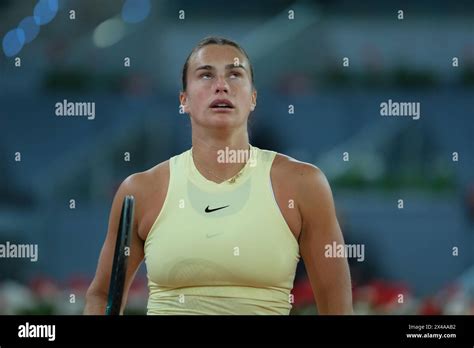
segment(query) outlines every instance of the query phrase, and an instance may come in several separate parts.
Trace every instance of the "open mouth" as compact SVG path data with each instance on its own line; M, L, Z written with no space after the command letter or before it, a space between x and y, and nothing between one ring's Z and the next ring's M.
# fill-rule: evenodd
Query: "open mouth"
M218 99L220 100L216 100L211 103L210 108L214 109L215 110L234 109L234 107L232 103L228 100L224 99Z

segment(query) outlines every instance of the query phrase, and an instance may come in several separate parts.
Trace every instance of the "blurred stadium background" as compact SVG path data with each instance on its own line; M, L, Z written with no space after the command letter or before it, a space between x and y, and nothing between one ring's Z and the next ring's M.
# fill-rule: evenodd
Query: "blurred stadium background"
M93 276L106 229L111 200L120 182L133 172L142 171L190 147L190 127L186 116L179 113L180 72L187 54L202 37L221 34L236 40L247 50L254 66L259 102L250 127L251 141L256 146L275 150L319 166L330 180L346 243L365 244L365 262L350 259L354 288L354 307L357 314L474 314L474 57L474 1L269 1L248 2L145 0L21 0L0 0L0 36L2 40L0 67L0 242L35 243L39 245L39 261L0 259L0 313L81 314L85 291ZM316 314L316 310L303 265L300 261L293 293L296 297L292 314ZM96 119L56 117L53 106L62 100L96 102ZM421 119L380 117L380 103L389 100L421 103ZM127 313L144 314L147 296L146 274L143 265L130 291ZM350 152L350 162L342 162L342 153ZM399 198L404 199L404 210L396 207ZM349 68L342 65L344 56L350 59ZM459 162L452 161L453 152L459 152ZM293 9L295 20L288 20L288 11ZM124 67L124 58L130 57L130 67ZM295 114L288 114L289 104L294 105ZM15 161L15 152L21 152L21 162ZM70 209L70 198L76 201L76 209ZM398 20L398 10L403 10L404 20ZM130 152L130 161L124 161L124 152ZM458 58L459 66L453 66L453 56ZM459 248L458 255L453 255L453 247Z

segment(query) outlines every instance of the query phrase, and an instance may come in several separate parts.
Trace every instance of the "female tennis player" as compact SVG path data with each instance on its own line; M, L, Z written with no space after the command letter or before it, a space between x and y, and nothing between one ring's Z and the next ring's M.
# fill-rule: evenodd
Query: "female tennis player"
M123 198L132 194L136 201L134 225L122 304L122 313L127 301L127 292L142 261L146 263L149 292L147 314L235 314L239 315L266 314L289 315L293 301L291 293L298 261L303 258L319 314L352 314L352 303L350 273L346 258L325 258L325 246L345 243L337 219L331 190L325 175L316 167L273 151L260 149L250 144L247 127L248 116L256 108L257 98L252 67L246 52L236 42L218 37L209 37L200 42L191 52L184 65L182 75L183 89L179 96L182 109L189 115L192 128L192 148L144 172L131 175L119 187L112 204L107 235L101 252L95 277L87 293L84 314L103 314L106 306L115 243Z

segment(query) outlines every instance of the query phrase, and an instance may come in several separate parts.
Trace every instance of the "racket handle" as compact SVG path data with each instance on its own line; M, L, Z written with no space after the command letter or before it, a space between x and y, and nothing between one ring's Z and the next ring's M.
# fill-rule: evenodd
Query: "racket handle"
M108 300L105 312L106 315L120 315L120 311L122 302L124 285L127 269L128 256L125 252L126 248L130 246L130 239L133 228L134 214L134 197L128 194L124 199L121 213L120 222L117 235L112 269L109 289Z

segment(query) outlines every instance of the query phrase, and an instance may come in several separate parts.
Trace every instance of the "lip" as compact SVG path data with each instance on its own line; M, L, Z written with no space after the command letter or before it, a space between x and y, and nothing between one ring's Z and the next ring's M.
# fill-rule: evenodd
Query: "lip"
M209 107L214 110L222 110L218 108L213 107L213 105L220 104L225 104L230 105L231 108L222 108L222 109L227 110L231 110L235 108L233 103L229 100L227 99L216 99L210 103Z
M210 108L212 112L217 113L230 113L234 111L234 109L228 108Z

